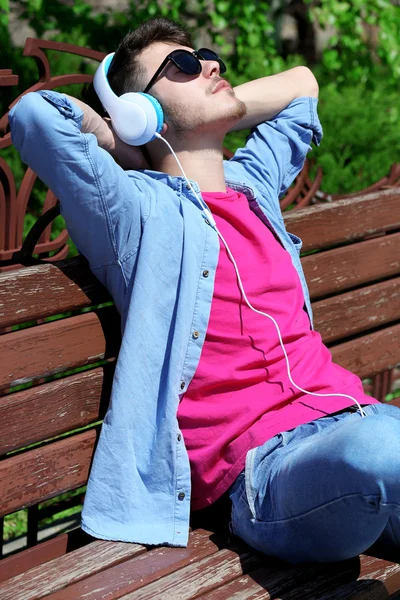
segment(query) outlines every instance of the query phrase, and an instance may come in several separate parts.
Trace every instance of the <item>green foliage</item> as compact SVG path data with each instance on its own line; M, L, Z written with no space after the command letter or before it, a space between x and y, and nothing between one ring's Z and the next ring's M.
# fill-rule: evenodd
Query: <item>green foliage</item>
M362 189L372 184L387 174L392 163L399 160L400 152L400 112L397 93L391 90L382 74L381 85L372 90L364 86L348 86L338 90L333 84L320 88L319 114L324 130L324 137L320 147L313 150L309 155L316 159L318 165L322 166L324 174L322 188L329 193L348 193Z
M4 542L11 541L27 534L28 509L23 509L4 517ZM47 526L59 524L62 520L75 515L78 516L82 509L82 505L77 502L77 505L57 513L39 521L39 531ZM44 508L76 496L80 496L84 494L86 490L86 485L81 488L65 493L39 504L39 509Z
M378 65L386 68L389 86L393 89L398 89L398 81L400 74L399 34L400 30L400 10L397 2L390 0L304 0L310 7L309 13L310 19L319 25L323 30L330 26L336 30L330 39L328 46L323 53L322 64L324 68L322 75L331 79L333 74L337 85L360 84L375 83L374 75Z
M10 8L9 4L9 0L0 0L0 27L6 28L8 24L9 14Z
M309 6L309 17L321 28L334 27L335 31L323 53L321 64L313 67L320 85L319 111L325 134L321 147L312 153L324 170L323 190L331 193L356 191L384 176L399 155L398 80L400 73L399 31L400 27L400 9L389 0L304 0ZM280 24L284 2L277 3L272 0L253 0L243 3L236 0L132 0L125 11L107 9L97 12L84 0L65 1L59 0L0 0L0 27L1 67L12 67L21 79L18 87L2 88L0 107L1 114L18 94L37 81L37 71L34 59L23 58L20 49L13 47L7 27L10 6L20 9L37 36L85 46L106 52L112 51L126 32L153 16L164 16L184 23L191 33L195 44L213 44L226 59L230 82L235 85L266 75L271 75L305 62L300 55L290 55L284 59L278 53ZM48 52L53 74L72 73L94 73L96 62L59 52ZM44 194L42 185L37 182L33 192L25 225L26 232L41 212ZM10 148L1 153L10 165L19 186L24 170L18 155ZM244 143L246 131L227 135L226 144L232 151ZM53 226L52 240L65 225L61 216ZM72 86L63 90L73 95L80 93ZM78 251L70 241L72 256Z
M111 52L126 31L134 28L147 19L158 15L185 22L196 40L206 34L225 56L229 57L232 68L248 80L252 71L271 73L284 69L286 64L277 52L277 23L281 16L273 0L253 0L249 2L238 2L234 0L167 0L153 0L131 1L126 11L108 9L96 13L91 6L83 0L65 3L61 0L11 0L11 5L19 7L38 37L47 37ZM351 82L360 83L368 82L379 64L387 69L390 86L396 87L400 71L399 33L400 29L400 11L396 2L383 0L303 0L309 7L309 18L323 29L330 27L335 30L322 56L323 76L331 79L333 74L338 85ZM0 27L6 28L9 12L9 0L0 0Z

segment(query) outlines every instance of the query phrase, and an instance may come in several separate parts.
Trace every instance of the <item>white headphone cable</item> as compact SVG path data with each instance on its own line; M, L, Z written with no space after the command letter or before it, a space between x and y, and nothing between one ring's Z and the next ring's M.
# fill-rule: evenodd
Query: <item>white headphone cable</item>
M283 351L287 368L288 377L293 386L302 392L313 396L324 397L338 396L351 399L359 407L361 416L363 417L367 416L359 403L355 398L347 394L341 393L324 394L307 391L296 384L293 380L291 375L288 357L284 346L279 327L275 319L270 315L254 308L248 300L244 290L236 262L224 238L218 229L214 218L210 212L203 199L199 197L188 179L180 162L174 151L168 141L156 132L155 136L165 142L175 158L182 172L185 179L196 197L203 206L207 217L214 226L218 234L222 240L233 263L238 279L240 288L247 304L251 310L267 317L272 320L278 333L279 341Z

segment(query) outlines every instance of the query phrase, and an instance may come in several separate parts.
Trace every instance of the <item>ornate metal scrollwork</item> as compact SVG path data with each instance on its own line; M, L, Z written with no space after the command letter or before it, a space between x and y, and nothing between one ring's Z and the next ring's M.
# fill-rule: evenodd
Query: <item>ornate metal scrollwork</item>
M4 159L0 156L0 261L10 260L15 252L21 249L23 239L24 221L33 187L36 180L36 175L29 167L26 170L21 183L17 191L14 175L10 167ZM97 61L101 61L105 57L104 53L75 45L32 38L27 38L23 52L23 56L35 58L38 69L38 81L16 98L8 108L7 112L0 118L0 150L13 145L8 127L8 113L21 97L29 92L45 89L52 89L71 84L82 84L91 81L92 75L80 74L52 75L50 63L45 51L49 50L63 52L76 55ZM53 262L64 258L68 255L69 249L67 242L69 235L65 228L55 239L51 241L51 224L46 227L35 246L34 252L48 261ZM18 85L18 75L12 73L12 69L0 69L0 87ZM41 214L57 204L57 199L51 190L47 190ZM2 267L0 262L0 271L15 269L18 265ZM50 252L54 252L52 257L45 256Z

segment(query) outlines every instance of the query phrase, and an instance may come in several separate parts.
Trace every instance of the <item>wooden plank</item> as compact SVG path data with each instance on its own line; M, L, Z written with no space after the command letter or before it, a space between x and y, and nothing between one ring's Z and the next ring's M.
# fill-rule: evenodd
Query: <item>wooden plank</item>
M331 203L317 205L284 213L284 219L287 230L299 236L303 241L302 251L306 251L318 248L325 248L362 239L367 236L377 235L381 233L399 230L400 226L400 189L394 188L370 193L354 198L337 200Z
M356 374L361 378L365 378L374 375L383 371L393 369L400 361L400 323L390 327L367 335L350 341L339 344L330 348L334 361L340 365Z
M301 259L302 264L312 300L328 295L345 291L367 283L392 277L400 273L400 257L399 253L400 241L400 232L377 238L306 256Z
M247 545L243 550L239 545L238 551L224 548L208 557L193 563L177 571L163 577L162 582L156 581L122 597L125 600L164 600L168 598L178 598L184 600L193 598L231 580L260 566L265 560L265 556L251 551Z
M118 352L120 341L120 319L114 307L109 307L10 333L0 336L0 354L2 358L0 366L0 390L12 385L17 385L67 370L93 363L105 358L115 358Z
M266 565L252 571L200 596L196 596L196 600L275 600L279 598L286 599L310 600L313 596L307 594L321 589L333 589L337 586L357 578L359 571L359 558L334 563L322 564L306 564L298 566L292 566L287 563L277 563L276 567L269 565L275 561L266 555L265 560Z
M114 363L84 372L79 373L0 398L0 455L84 426L103 418L108 405L114 369ZM34 414L34 423L32 418Z
M66 533L60 534L53 538L40 543L35 546L2 559L0 562L0 583L12 578L33 568L65 554L84 545L93 539L79 528Z
M317 589L312 590L310 584L298 589L287 595L282 596L278 596L273 600L388 600L389 596L392 598L391 594L397 592L400 588L400 565L389 561L380 560L365 555L361 555L361 572L357 581L352 581L346 584L338 586L334 588L330 587L328 582L321 581Z
M170 548L162 547L151 550L145 554L136 556L58 591L58 592L45 597L49 600L75 600L80 597L86 600L98 600L119 598L129 592L135 591L152 582L156 582L166 575L170 574L206 557L216 554L220 546L220 540L218 536L207 531L199 529L189 535L188 548Z
M400 277L397 278L315 302L312 307L314 316L315 328L321 335L325 344L330 343L374 329L386 324L400 320Z
M0 328L65 312L109 301L111 297L107 291L92 273L83 257L76 257L52 264L48 263L35 265L9 272L0 273Z
M37 600L76 581L119 563L126 559L146 552L146 548L142 545L129 543L97 540L80 549L55 559L40 566L36 567L9 580L0 585L0 599L5 600Z
M251 572L203 595L196 596L196 600L329 600L362 600L386 600L392 591L399 589L399 582L400 564L361 555L352 559L335 563L319 564L281 567L276 570L275 577L269 573L268 568L262 567Z
M96 431L92 429L71 437L65 438L43 446L10 457L0 462L0 483L1 495L0 516L6 515L20 509L53 497L86 484L96 439Z

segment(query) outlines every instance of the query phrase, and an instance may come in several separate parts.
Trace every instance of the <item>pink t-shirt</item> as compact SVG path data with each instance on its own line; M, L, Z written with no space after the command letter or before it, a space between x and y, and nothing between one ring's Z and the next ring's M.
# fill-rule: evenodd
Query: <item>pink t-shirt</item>
M244 468L246 453L279 433L353 405L353 400L334 395L322 398L305 394L293 387L288 378L287 368L275 326L270 319L251 310L242 296L233 264L220 237L220 250L209 322L198 368L178 408L178 419L190 460L192 484L191 509L199 509L211 504L229 488ZM271 231L250 208L245 196L228 188L226 193L202 193L214 217L218 228L225 239L235 259L248 300L257 309L272 315L278 323L289 360L292 379L299 386L311 392L349 394L365 405L379 401L365 395L360 378L333 362L329 351L322 342L320 334L312 330L304 305L304 298L299 278L290 256Z

